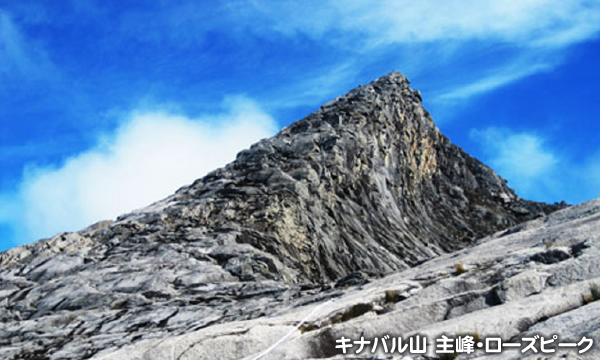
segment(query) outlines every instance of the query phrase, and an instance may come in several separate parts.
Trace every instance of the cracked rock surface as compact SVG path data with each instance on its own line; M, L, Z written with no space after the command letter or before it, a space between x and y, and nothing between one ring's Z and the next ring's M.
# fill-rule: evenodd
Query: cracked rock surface
M420 94L410 88L408 80L399 73L392 73L323 105L320 110L239 153L234 162L209 174L163 200L114 220L98 223L76 233L62 233L48 239L0 253L0 357L5 359L170 358L240 359L270 345L273 340L294 326L299 317L330 298L339 299L322 307L326 314L285 347L314 358L335 356L324 339L359 330L361 319L371 319L383 331L393 326L398 331L438 331L445 322L522 301L533 309L536 297L548 292L546 299L556 299L556 308L519 322L519 332L543 319L576 307L582 295L569 297L560 291L583 289L596 269L595 263L582 261L594 248L592 242L581 241L572 244L562 233L549 233L540 248L506 243L543 228L554 229L592 216L580 226L594 225L595 207L587 214L569 208L559 214L572 214L573 220L549 215L566 205L536 203L520 199L495 172L460 149L442 135L422 106ZM464 259L464 275L452 276L446 260L466 249L483 249L474 260ZM512 335L516 325L493 327ZM110 354L133 343L135 347L115 355ZM483 242L476 240L495 233L497 237ZM395 312L407 318L386 318ZM386 301L380 294L390 286ZM206 348L211 357L199 355ZM566 267L562 273L548 270ZM489 242L501 247L485 248ZM294 358L290 353L279 358Z
M378 353L372 354L370 347L359 356L352 352L345 358L335 346L335 340L344 337L357 340L362 336L366 339L381 338L386 335L408 337L417 333L429 337L428 349L434 350L433 340L444 334L450 337L469 334L482 338L499 336L506 342L520 342L523 337L541 335L548 339L557 334L562 342L577 342L584 336L597 342L600 338L600 300L591 293L600 289L600 199L560 211L533 221L509 234L500 232L479 240L474 246L449 254L445 254L421 265L349 288L322 290L324 299L281 312L274 306L268 316L246 321L238 321L218 325L180 336L143 342L99 358L105 360L168 359L171 353L178 359L252 359L290 332L287 340L260 359L401 359L400 355L386 354L380 345ZM529 353L521 354L520 350L507 351L495 356L479 352L461 355L457 359L600 359L600 349L596 343L587 353L580 354L575 350L559 350L554 354ZM563 250L568 256L550 264L534 260L542 255ZM433 352L424 357L412 356L413 359L439 359ZM460 262L466 271L460 273L456 270ZM297 323L305 319L305 324L296 330Z

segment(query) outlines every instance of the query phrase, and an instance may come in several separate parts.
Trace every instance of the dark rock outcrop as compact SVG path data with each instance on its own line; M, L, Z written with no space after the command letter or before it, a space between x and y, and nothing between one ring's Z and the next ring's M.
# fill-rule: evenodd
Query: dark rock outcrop
M122 216L114 222L102 222L77 233L66 233L0 254L0 354L3 358L56 359L86 358L144 339L181 334L220 323L263 317L270 306L280 312L323 298L323 290L338 280L338 289L367 281L371 278L420 264L435 257L470 245L474 240L549 213L561 207L521 200L494 171L461 150L441 134L422 105L420 96L400 73L392 73L324 105L319 111L239 153L236 160L147 208Z

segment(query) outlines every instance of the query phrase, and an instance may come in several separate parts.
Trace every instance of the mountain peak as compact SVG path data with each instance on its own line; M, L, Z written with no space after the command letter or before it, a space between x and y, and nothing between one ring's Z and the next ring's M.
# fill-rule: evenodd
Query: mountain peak
M410 82L404 75L394 70L393 72L378 78L365 85L359 86L346 94L335 99L323 105L320 109L325 109L329 108L336 103L344 100L353 102L363 100L372 100L374 95L378 95L382 97L396 98L403 97L410 98L419 102L422 100L419 92L410 88Z
M285 128L273 138L264 139L239 154L234 162L179 191L170 201L168 210L173 222L190 227L221 232L236 230L235 243L250 245L275 257L289 273L259 275L281 277L288 281L331 281L357 271L375 275L411 266L443 253L463 247L476 239L512 225L553 211L557 207L521 200L494 171L453 145L438 129L422 105L420 93L410 88L408 79L398 72L393 72L321 106L320 110ZM145 216L156 217L155 210L149 210ZM190 213L196 214L191 218L182 215Z
M471 245L476 239L553 211L560 207L521 200L494 171L461 150L441 134L422 105L420 96L401 73L393 72L330 102L316 112L239 153L235 161L178 190L174 195L143 209L119 217L115 222L99 223L77 233L66 233L0 254L3 301L0 318L11 330L4 341L11 346L4 358L64 357L85 358L108 348L119 347L136 339L178 334L215 323L254 318L264 314L264 298L274 297L286 301L336 281L339 286L411 267L451 251ZM56 327L78 318L74 330L56 334Z
M398 71L395 70L374 80L369 84L376 84L402 86L409 86L410 82L408 78Z
M397 71L393 71L374 80L366 85L358 87L354 90L358 91L362 90L371 91L379 91L384 94L393 94L391 93L402 94L419 93L419 92L410 88L410 80L401 73ZM350 94L354 93L351 90Z

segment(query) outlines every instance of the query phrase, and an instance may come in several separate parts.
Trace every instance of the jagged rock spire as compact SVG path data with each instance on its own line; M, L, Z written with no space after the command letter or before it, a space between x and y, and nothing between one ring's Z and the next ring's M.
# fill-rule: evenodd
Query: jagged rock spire
M277 258L294 274L285 280L320 281L334 280L356 271L379 274L403 268L428 259L441 253L459 248L480 237L553 210L550 206L520 200L495 172L468 155L442 135L422 106L420 94L410 88L408 80L398 72L393 72L332 101L310 116L291 125L272 138L263 140L238 155L236 161L177 193L169 212L174 221L191 228L203 227L220 233L235 228L235 243L248 244ZM182 212L197 214L182 221Z
M520 200L496 173L452 144L441 134L422 105L420 94L410 88L408 80L396 71L332 101L313 114L285 128L273 138L265 139L239 153L236 160L147 208L120 217L117 221L100 223L78 233L60 234L53 238L0 253L0 318L2 338L14 345L4 352L5 358L68 357L81 358L149 336L175 335L215 323L262 316L266 305L295 298L316 287L357 272L379 275L405 268L470 244L472 240L557 209L548 205ZM69 330L56 332L57 325Z

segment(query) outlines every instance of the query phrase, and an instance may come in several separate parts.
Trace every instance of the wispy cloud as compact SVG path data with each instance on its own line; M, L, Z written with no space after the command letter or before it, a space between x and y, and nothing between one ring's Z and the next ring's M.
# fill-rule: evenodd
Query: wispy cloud
M289 85L279 90L278 96L273 96L264 102L265 106L273 108L290 107L309 105L315 106L320 102L334 94L339 94L355 86L353 80L359 67L354 61L345 61L347 62L329 68L324 71L322 69L314 71L308 76L304 76L300 79L293 79Z
M577 194L583 194L576 200L581 201L589 200L595 198L600 197L600 151L592 154L585 159L582 167L578 168L578 171L573 174L569 174L566 169L562 169L563 176L575 176L575 179L580 181L572 181L570 182L575 189L569 189L570 192Z
M30 67L31 63L27 54L24 48L24 39L8 14L0 10L0 73L7 73L15 70L19 71L23 71Z
M552 149L548 147L544 138L533 133L524 132L516 133L506 129L492 127L482 130L472 130L470 134L471 139L480 144L484 152L487 161L499 174L507 179L511 187L519 189L520 195L527 198L538 199L547 199L557 196L561 181L556 177L556 173L559 169L560 158Z
M437 1L433 0L413 1L384 0L375 2L366 0L356 0L351 2L325 1L300 2L290 1L267 2L261 1L243 2L235 2L237 11L242 23L251 19L257 25L251 30L267 35L273 33L292 38L306 36L317 41L327 43L335 49L345 51L367 64L380 54L392 51L398 52L397 66L401 68L412 68L410 58L402 55L411 46L419 44L438 49L448 48L444 58L437 57L433 63L429 57L431 53L421 56L413 54L412 61L418 63L421 69L446 63L451 64L463 61L483 46L497 45L510 49L510 56L504 55L479 68L474 68L437 99L446 102L460 100L491 91L529 76L552 69L561 64L561 54L567 47L596 38L600 31L600 2L581 0L570 1L550 0L459 0Z
M485 75L471 83L446 90L442 90L440 94L433 100L444 102L453 102L459 100L463 100L481 94L486 93L511 83L522 78L545 71L549 71L553 69L556 64L550 63L535 63L529 66L525 66L521 60L504 68L493 70L493 74Z
M376 2L365 0L357 0L350 2L328 1L313 1L309 4L289 0L276 2L252 1L253 9L267 21L262 24L282 34L290 36L300 33L330 42L350 41L350 33L362 35L368 47L399 43L468 40L476 39L514 42L524 45L554 47L585 40L597 33L600 28L600 3L583 0L566 2L558 0L450 0L444 1L426 0L420 1L398 0L384 0ZM243 6L238 9L245 16L251 16L247 8Z
M110 11L91 1L86 2L95 10L86 12L115 22L115 34L106 38L125 43L135 41L168 44L172 48L201 47L206 44L206 36L219 35L241 47L251 44L258 38L280 43L286 41L293 44L308 39L312 44L302 43L303 46L327 47L334 56L320 64L321 74L311 75L312 83L305 88L312 88L314 93L324 93L339 82L338 74L343 74L351 82L357 78L357 74L385 57L388 69L395 68L402 71L413 69L420 73L426 73L433 68L445 66L451 68L474 53L479 53L482 47L494 45L510 48L511 55L500 57L483 66L474 68L455 82L438 97L439 101L452 102L489 92L535 74L553 69L561 64L561 52L573 45L596 38L600 30L600 2L585 0L564 1L560 0L426 0L418 1L402 0L302 1L227 0L210 6L192 1L182 1L175 4L161 2L128 8L124 11ZM304 83L290 88L297 96L289 96L284 92L276 102L293 106L316 98L320 101L333 94L313 95L303 89ZM4 32L13 34L10 38L19 39L18 30L6 14L0 13L0 24L8 24ZM414 46L431 49L420 54ZM346 71L329 71L347 66ZM13 50L14 56L18 56L19 50Z
M51 64L43 50L34 44L23 34L21 30L12 18L10 14L0 9L0 76L5 77L13 76L17 75L21 79L39 78L45 76L50 68Z
M551 139L531 131L515 132L505 128L490 127L485 129L475 129L470 132L470 138L480 146L483 156L483 160L487 163L503 177L509 181L509 186L518 190L519 195L525 198L542 201L552 202L565 200L574 203L589 200L600 196L600 153L592 153L585 157L576 161L560 150L553 147Z
M227 101L227 110L222 113L203 116L194 119L169 113L136 111L113 133L99 137L97 145L83 153L73 156L56 168L29 167L17 195L0 197L0 221L12 225L19 242L29 241L65 230L76 230L95 221L112 218L127 211L147 205L174 192L177 188L234 159L237 152L259 139L273 134L277 127L276 122L253 102L244 98L233 98Z

